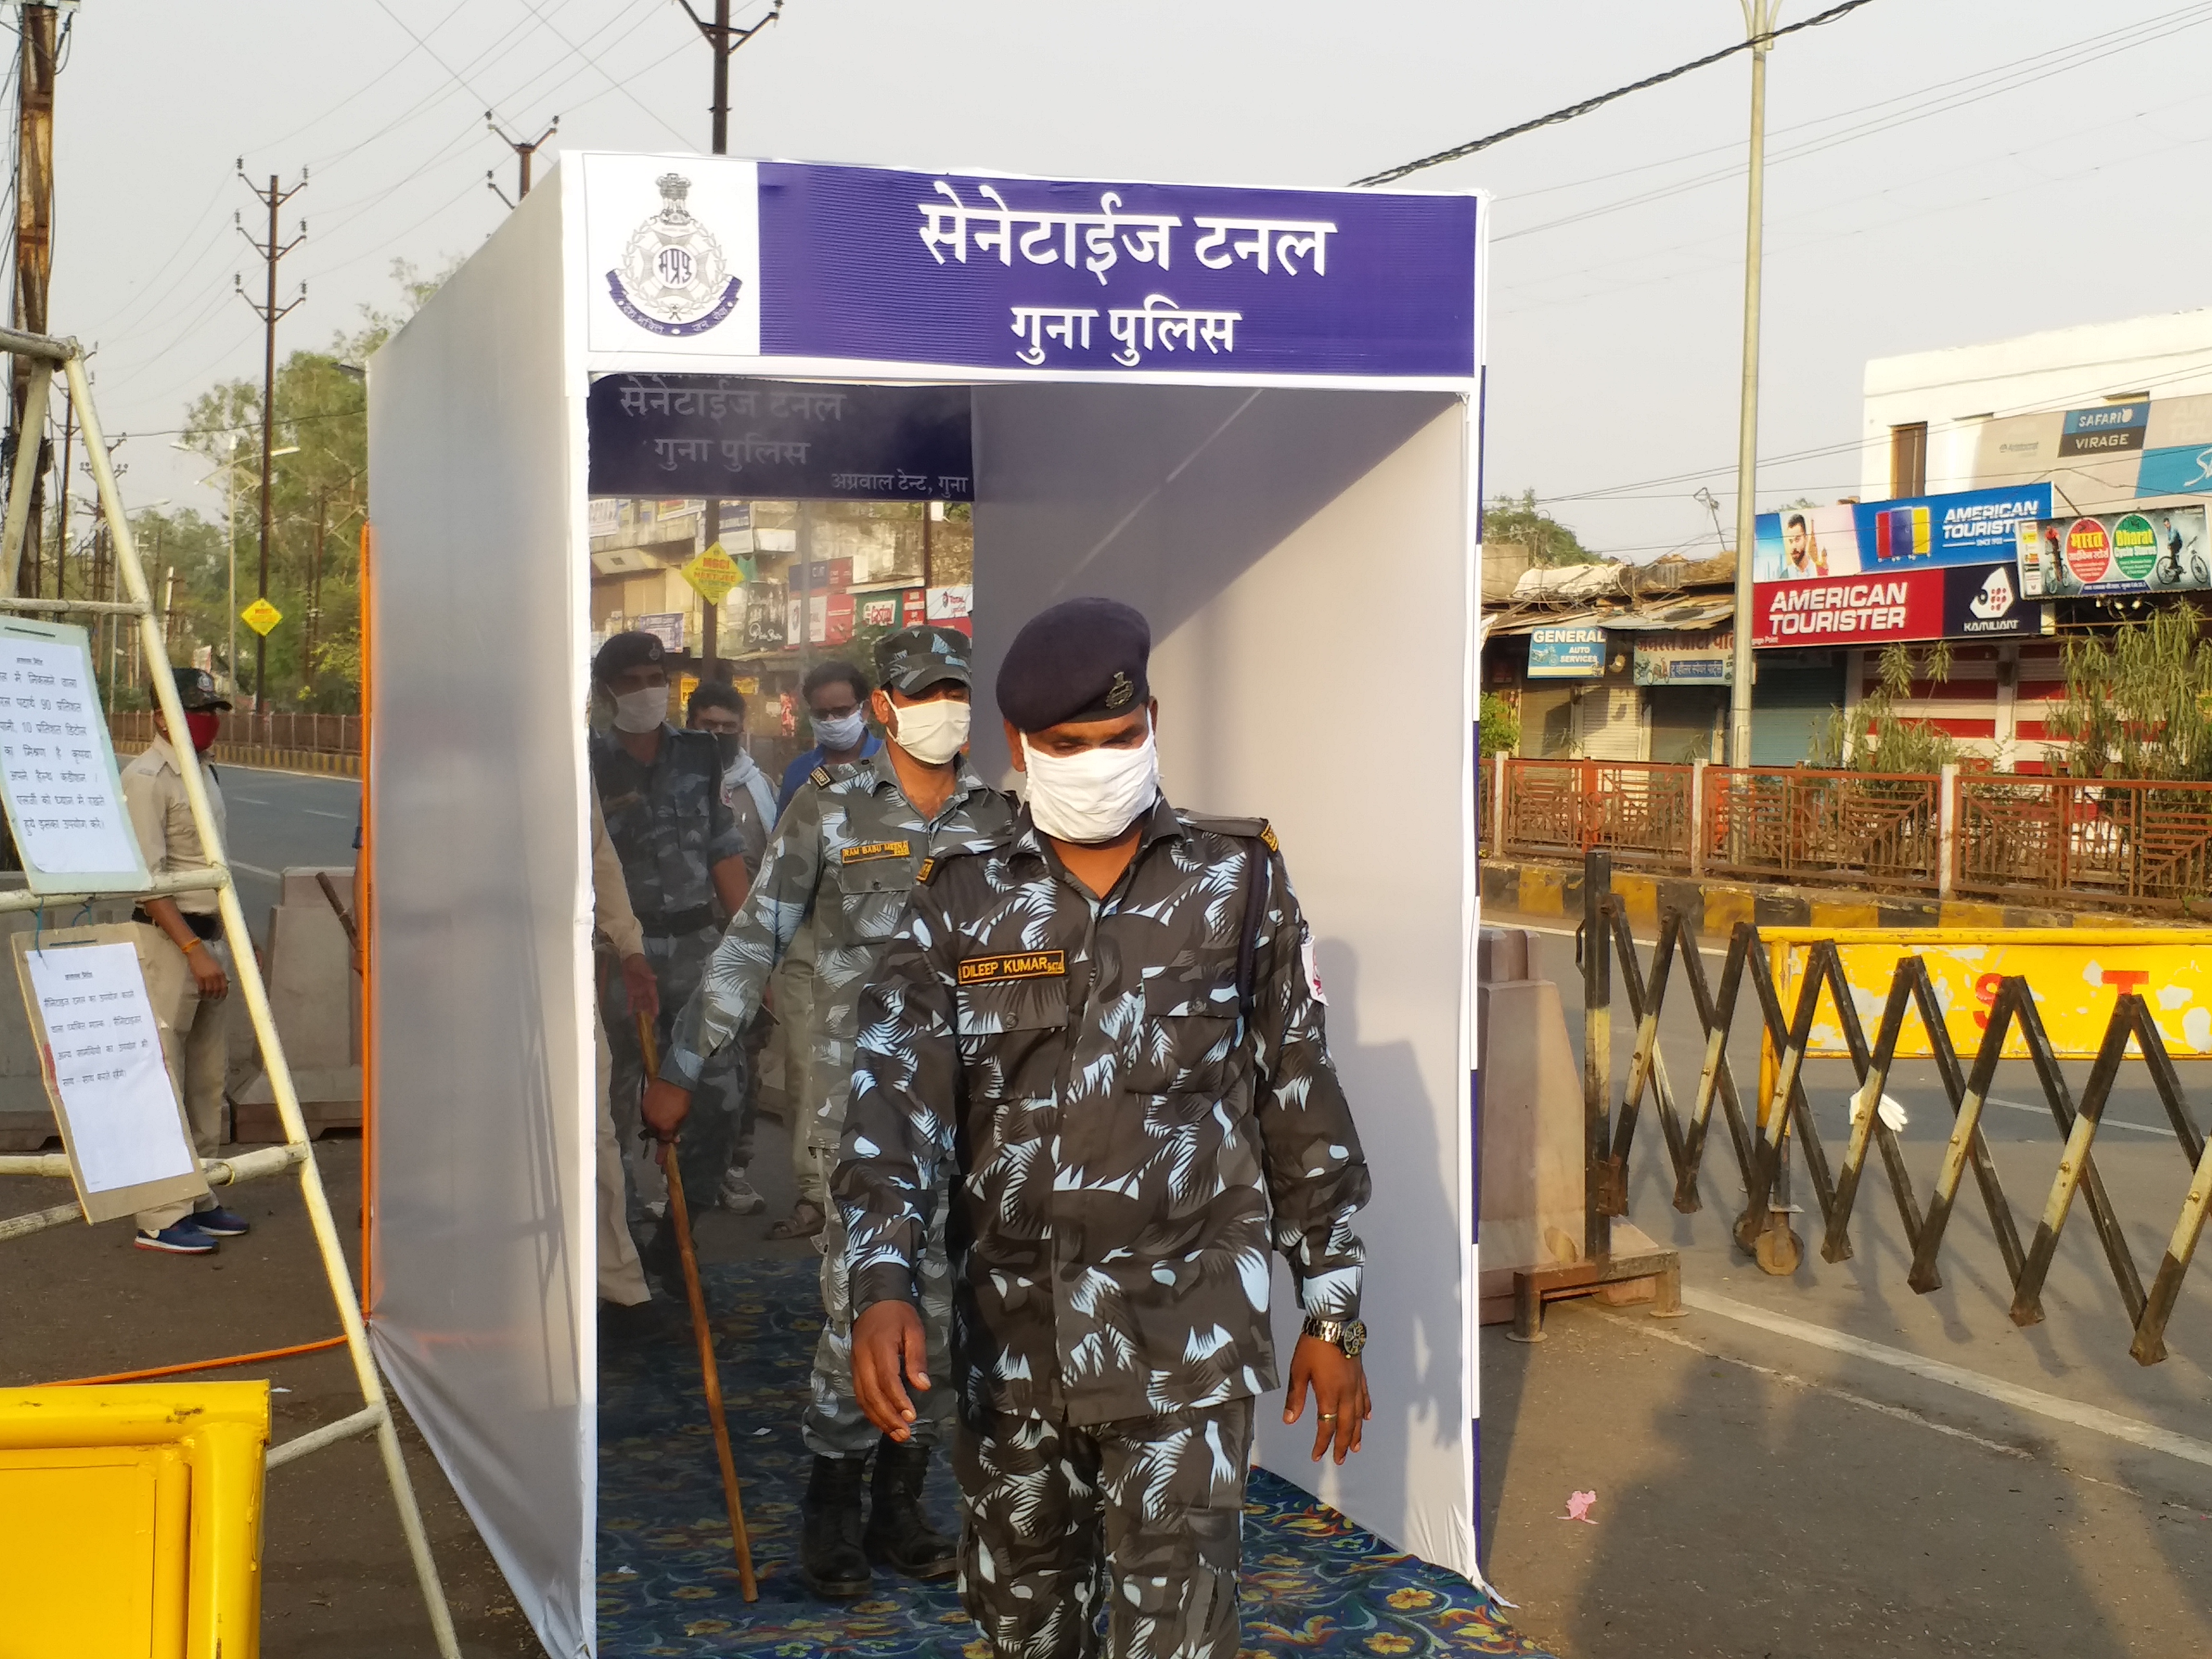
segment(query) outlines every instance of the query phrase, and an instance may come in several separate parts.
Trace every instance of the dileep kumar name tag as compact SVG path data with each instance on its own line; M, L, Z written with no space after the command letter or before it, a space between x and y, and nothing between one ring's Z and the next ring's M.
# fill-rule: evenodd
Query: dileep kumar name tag
M1012 980L1066 975L1066 952L1055 950L966 958L957 963L957 982L963 986Z

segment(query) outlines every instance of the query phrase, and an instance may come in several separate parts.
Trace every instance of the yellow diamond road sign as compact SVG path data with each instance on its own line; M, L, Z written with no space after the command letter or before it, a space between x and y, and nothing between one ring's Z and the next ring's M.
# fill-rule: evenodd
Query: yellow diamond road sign
M743 576L738 568L718 541L700 553L681 568L681 574L704 602L718 605L732 588L739 585Z
M258 635L265 637L275 626L283 620L283 614L264 598L258 599L240 613L240 619Z

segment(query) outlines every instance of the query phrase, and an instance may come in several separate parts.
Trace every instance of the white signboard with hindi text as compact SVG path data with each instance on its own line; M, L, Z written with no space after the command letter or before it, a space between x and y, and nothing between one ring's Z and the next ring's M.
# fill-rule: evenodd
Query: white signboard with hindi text
M46 1084L86 1218L94 1224L208 1191L162 1055L160 1024L150 1002L131 927L113 925L15 935L18 968Z
M150 879L123 804L118 774L82 627L11 617L0 620L0 793L33 892L141 891Z

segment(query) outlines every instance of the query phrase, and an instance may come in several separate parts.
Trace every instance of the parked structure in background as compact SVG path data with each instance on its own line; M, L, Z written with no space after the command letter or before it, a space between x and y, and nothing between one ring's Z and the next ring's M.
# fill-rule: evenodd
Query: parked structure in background
M1517 703L1520 723L1519 754L1532 757L1680 761L1717 758L1724 740L1730 675L1733 556L1698 561L1668 557L1647 565L1600 564L1532 568L1510 556L1495 562L1486 548L1483 601L1491 621L1485 635L1483 688Z
M1866 370L1862 495L1758 515L1749 568L1753 766L1799 766L1832 760L1834 732L1861 732L1860 704L1880 686L1879 656L1887 647L1948 641L1947 672L1919 672L1889 711L1948 736L1962 764L2033 774L2051 769L2059 738L2051 721L2065 696L2065 637L2112 630L2182 602L2212 610L2212 313L2205 309L1870 362ZM1523 757L1680 763L1721 757L1707 706L1726 704L1735 606L1720 599L1736 577L1735 558L1540 571L1501 549L1486 557L1484 689L1516 704Z

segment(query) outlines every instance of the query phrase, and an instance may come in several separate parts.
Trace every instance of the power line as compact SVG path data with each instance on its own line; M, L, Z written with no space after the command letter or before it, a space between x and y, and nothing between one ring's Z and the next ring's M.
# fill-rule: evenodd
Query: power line
M1887 101L1893 104L1918 98L1925 100L1891 115L1863 120L1858 125L1806 140L1777 152L1768 161L1771 166L1814 155L1875 133L1886 133L1909 124L1960 109L2212 21L2212 5L2197 4L1968 77L1969 91L1956 83L1929 88ZM1497 241L1516 240L1661 200L1741 175L1743 167L1733 165L1501 234ZM1854 111L1830 120L1866 112Z
M1461 159L1522 134L1574 119L1632 94L1655 87L1724 61L1761 43L1755 36L1676 67L1463 144L1352 181L1353 187L1370 187L1389 183L1425 168ZM1786 35L1831 23L1870 3L1870 0L1842 0L1840 3L1802 21L1773 30L1763 38L1768 44Z

